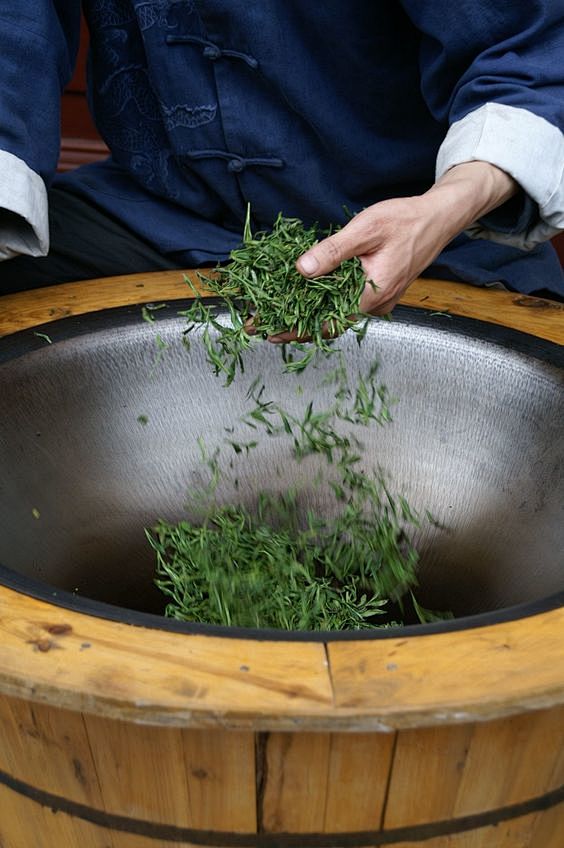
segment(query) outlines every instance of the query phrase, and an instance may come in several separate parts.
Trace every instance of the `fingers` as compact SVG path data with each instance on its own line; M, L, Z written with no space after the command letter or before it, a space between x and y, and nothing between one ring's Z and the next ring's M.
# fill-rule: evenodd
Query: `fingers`
M244 322L244 329L247 334L252 336L256 335L257 331L255 324L255 320L256 316L251 316Z
M263 333L263 338L267 338L268 341L276 343L287 343L293 341L310 341L309 337L298 337L296 331L288 331L267 337L265 333ZM251 316L245 321L244 330L249 336L255 336L259 332L256 325L257 319L257 315Z
M289 331L287 332L281 333L268 337L267 341L277 344L283 344L293 342L306 342L310 340L309 337L298 337L297 333L293 331Z
M334 270L345 260L359 255L366 250L366 232L358 226L357 222L353 221L334 234L320 241L298 259L296 265L298 271L308 278L327 274Z
M289 331L287 332L281 333L268 337L268 341L277 344L281 343L300 342L307 342L311 341L311 337L307 336L298 336L295 331ZM330 330L328 324L324 322L322 330L322 335L323 339L329 339L336 338L338 334L335 332Z
M380 202L358 213L345 227L313 246L296 261L296 268L305 277L316 277L331 273L345 260L358 257L366 276L367 283L360 301L359 308L362 313L378 316L389 314L398 302L408 286L435 256L442 243L436 244L438 237L442 238L442 231L431 238L429 247L429 220L427 214L423 214L418 198L398 198ZM269 336L269 341L280 343L310 340L298 337L296 332L288 331ZM248 332L253 333L252 321L247 323ZM333 335L326 331L323 336L330 339Z

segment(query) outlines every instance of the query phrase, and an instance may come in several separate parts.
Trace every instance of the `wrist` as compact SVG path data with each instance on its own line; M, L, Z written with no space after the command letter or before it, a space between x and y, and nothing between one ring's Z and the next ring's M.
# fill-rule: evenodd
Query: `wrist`
M504 203L518 192L519 186L511 176L504 171L487 162L473 161L455 166L445 173L425 194L421 195L421 200L433 216L437 216L446 234L453 238L481 217Z

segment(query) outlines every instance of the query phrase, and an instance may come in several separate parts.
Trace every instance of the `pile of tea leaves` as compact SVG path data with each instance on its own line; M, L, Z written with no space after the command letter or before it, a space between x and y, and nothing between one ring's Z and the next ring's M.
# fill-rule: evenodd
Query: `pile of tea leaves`
M248 333L248 323L251 318L254 334L264 338L291 331L297 334L298 339L307 339L309 343L292 342L284 370L297 372L303 370L320 351L330 355L335 347L326 337L340 336L347 330L355 331L360 341L366 330L366 317L358 314L358 305L367 280L357 257L345 261L330 274L306 280L296 268L297 259L318 241L320 236L329 235L330 231L320 233L316 226L307 227L299 220L278 216L271 231L252 234L248 210L241 248L231 251L230 262L217 268L214 278L199 276L208 294L215 295L229 311L230 326L218 319L215 306L206 304L194 287L195 303L187 310L178 314L186 316L188 324L185 334L186 343L189 347L188 334L197 326L204 325L203 341L214 372L225 376L227 386L231 383L238 369L244 372L244 353L253 346L253 336Z
M178 619L226 625L295 630L363 629L379 623L376 619L386 614L389 599L403 596L415 583L416 553L403 533L397 533L397 505L380 503L375 513L373 499L356 494L347 499L346 506L335 520L328 521L309 510L303 518L296 491L278 495L261 493L252 512L243 505L219 506L209 512L201 525L183 521L174 526L160 521L149 537L157 555L157 586L171 598L165 614Z
M358 430L391 421L389 392L377 380L378 363L372 361L362 373L349 374L345 354L324 336L353 329L361 345L367 328L354 317L365 281L358 259L345 261L332 275L307 281L294 269L297 258L317 241L318 232L296 220L278 217L271 232L252 235L247 217L243 246L231 253L231 262L205 283L229 315L228 321L196 292L193 305L182 314L189 320L185 338L197 326L213 371L231 384L238 372L244 372L245 358L257 344L244 328L251 314L259 338L290 330L312 340L307 346L297 341L281 347L281 371L299 374L306 366L315 367L315 359L338 355L323 381L334 401L320 409L305 397L301 414L291 414L277 401L267 399L263 378L255 380L246 393L252 403L248 413L225 428L229 435L210 455L201 439L200 448L211 479L206 489L192 495L193 518L174 524L161 520L146 535L157 556L157 585L168 598L165 615L181 620L234 626L296 630L362 629L399 624L406 604L421 622L448 616L423 609L416 599L418 555L409 537L409 530L421 526L421 519L403 497L393 497L380 468L367 472L362 463L364 450ZM288 459L298 464L314 454L323 468L314 485L323 487L326 514L318 514L309 504L303 490L257 492L252 506L219 501L215 495L238 463L244 463L263 437L288 440ZM233 479L229 490L237 492L238 478ZM227 460L225 450L234 452Z

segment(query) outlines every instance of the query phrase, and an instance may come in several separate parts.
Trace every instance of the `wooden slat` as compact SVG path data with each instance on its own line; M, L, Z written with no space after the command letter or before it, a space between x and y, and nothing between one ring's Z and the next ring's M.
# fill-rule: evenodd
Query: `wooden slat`
M384 822L384 829L428 823L452 818L455 807L466 758L475 726L467 725L413 729L399 732L393 764L389 793Z
M183 757L181 732L178 728L150 727L85 715L85 723L99 779L103 803L97 806L107 812L148 821L190 827L192 817Z
M440 837L424 841L395 843L391 848L533 848L529 840L532 816L521 818L512 822L503 823L496 826L487 827L448 836Z
M172 842L114 830L110 831L97 825L70 816L63 812L54 812L45 807L41 807L33 801L18 795L0 784L0 845L4 848L172 848L202 848L186 842Z
M14 699L0 697L0 769L34 788L101 811L154 823L231 832L255 832L256 828L254 734L222 731L182 731L172 728L151 727L92 717ZM134 848L136 836L89 825L76 818L63 815L55 817L35 803L29 810L34 829L48 827L49 836L46 845L93 848ZM10 829L19 834L21 848L35 845L29 837L31 831L16 824ZM9 811L24 802L14 792Z
M55 813L11 791L0 785L0 845L4 848L51 848L55 845L59 848L132 848L169 848L172 842L148 838L115 830L109 831L59 812ZM562 807L557 807L542 814L542 827L534 832L540 838L530 842L531 816L491 827L424 841L425 848L560 848L563 822ZM420 848L422 842L394 843L393 848ZM195 848L189 843L173 842L181 848Z
M107 812L138 819L189 828L251 833L256 831L254 734L216 730L210 731L184 731L174 728L151 727L87 716L86 724L103 796L103 809Z
M401 731L398 736L385 821L386 828L448 820L497 809L526 801L560 787L564 780L564 710L555 709L492 722L468 725ZM545 836L555 820L559 821L564 834L564 805L559 805L558 811L526 816L500 823L496 828L484 828L451 837L444 845L478 848L512 848L533 846L533 833L537 830ZM545 848L544 843L539 841L539 848Z
M112 835L113 841L113 848L202 848L202 846L191 843L157 839L150 837L145 837L124 832L113 831ZM63 848L63 846L57 846L57 848ZM81 848L81 846L76 847Z
M74 714L0 696L0 769L15 778L44 791L73 799L77 802L100 807L101 801L98 784L80 714ZM10 848L11 841L15 847L51 848L55 844L93 848L114 848L110 831L101 827L94 830L80 821L68 818L60 823L50 811L26 800L2 786L0 790L0 846ZM26 811L24 816L21 812L22 806Z
M380 828L388 784L389 775L396 734L364 733L348 734L331 734L328 784L324 832L335 833L359 830L376 830Z
M547 811L537 818L531 834L530 841L526 843L525 848L562 848L564 841L564 805L559 806Z
M453 811L453 816L461 816L518 803L558 788L564 781L564 775L558 773L559 763L564 762L564 709L558 708L475 725L459 786L458 795Z
M398 735L385 823L386 828L457 818L520 803L558 788L562 782L556 770L564 749L564 710L556 709L485 723L402 731Z
M540 814L536 817L531 832L531 839L529 848L561 848L564 843L564 804L560 804L558 807ZM550 778L550 786L555 787L564 785L564 744L553 742L554 746L555 760L553 773Z
M272 733L267 736L264 754L262 792L259 798L259 824L261 832L276 833L285 831L303 833L324 831L331 734L291 733Z
M221 831L255 833L257 828L255 762L255 734L248 732L183 730L182 736L184 759L191 805L191 827Z
M113 841L111 833L105 829L72 818L63 814L53 812L23 797L0 785L0 845L4 848L126 848L126 846L117 846ZM146 848L155 848L156 846L147 844ZM137 848L145 848L139 844Z
M14 777L44 791L63 796L76 802L102 809L102 799L96 769L92 757L82 715L22 700L0 696L0 769Z

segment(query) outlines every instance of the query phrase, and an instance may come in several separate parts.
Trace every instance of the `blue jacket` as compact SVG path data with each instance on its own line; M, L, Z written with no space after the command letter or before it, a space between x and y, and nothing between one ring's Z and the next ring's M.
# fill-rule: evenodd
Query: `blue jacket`
M442 170L469 158L483 158L511 172L524 188L524 195L479 224L476 233L494 241L460 236L440 256L429 273L485 284L499 279L518 291L564 290L560 268L546 243L526 253L513 245L531 246L564 226L564 184L560 186L564 156L564 3L560 0L346 0L246 0L85 0L83 7L90 31L89 98L96 125L112 152L109 159L57 177L57 182L93 200L164 252L189 267L223 259L240 240L247 201L251 203L255 225L267 229L279 212L325 226L381 199L422 193L433 183L438 152ZM0 0L0 148L18 157L51 184L59 150L59 97L73 69L79 30L79 0L37 0L23 4ZM546 174L533 164L546 155Z

